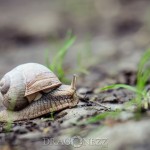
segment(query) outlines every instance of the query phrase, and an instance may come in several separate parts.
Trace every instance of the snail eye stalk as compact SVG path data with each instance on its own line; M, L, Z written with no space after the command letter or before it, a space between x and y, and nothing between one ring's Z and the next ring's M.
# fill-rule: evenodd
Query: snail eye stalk
M76 90L77 77L78 76L74 74L73 77L71 84L71 88L74 90Z

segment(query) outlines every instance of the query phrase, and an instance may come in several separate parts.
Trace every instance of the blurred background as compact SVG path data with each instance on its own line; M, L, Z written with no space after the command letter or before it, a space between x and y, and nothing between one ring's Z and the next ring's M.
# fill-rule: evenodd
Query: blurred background
M45 59L46 51L49 51L48 56L50 61L61 46L65 38L68 31L71 31L76 37L76 41L69 50L65 59L65 64L66 68L76 68L78 64L77 56L82 53L82 58L81 56L83 66L95 66L98 68L103 68L114 73L122 69L134 69L138 62L142 53L149 47L150 39L150 0L74 0L4 0L0 0L0 77L1 77L12 68L20 64L28 62L36 62L46 64ZM84 54L89 53L89 56Z
M135 70L137 70L137 65L144 51L150 48L150 0L0 0L0 79L6 73L20 64L30 62L36 62L45 65L49 63L57 67L56 63L63 63L63 69L58 74L66 77L66 79L71 79L73 73L80 74L78 85L80 92L86 95L84 98L90 100L85 102L85 106L79 105L75 111L68 111L68 116L59 123L47 122L41 119L25 123L12 126L14 133L6 134L10 142L18 145L16 138L21 139L22 134L21 147L16 147L22 150L24 145L29 145L29 147L48 149L55 149L50 145L44 146L38 141L34 145L34 139L41 137L47 133L58 138L59 136L66 137L67 134L81 134L85 135L95 129L90 139L97 137L107 137L110 142L108 146L112 149L118 147L125 150L132 149L143 149L143 147L149 149L150 130L148 117L142 111L143 117L139 122L139 116L135 113L136 121L130 119L135 115L133 114L134 106L129 114L131 110L124 111L121 104L128 101L128 99L132 99L132 93L127 94L118 90L113 92L109 92L101 96L101 93L95 94L97 89L104 86L104 83L114 84L113 78L110 78L106 75L114 75L117 81L124 81L119 83L131 82L131 86L135 81ZM88 108L88 102L93 102L95 101L107 103L115 110L119 109L123 110L121 121L109 120L104 121L93 124L82 125L82 120L87 119L100 113L103 109L99 108L101 104L93 106ZM63 49L67 38L69 34L76 40L70 45L65 57L61 60L53 61L59 50ZM101 134L101 126L111 127L120 124L114 128L106 128L104 134ZM69 145L64 146L57 149L67 149ZM10 148L4 147L5 150L10 150L13 144L10 144ZM3 126L0 124L0 132L3 131ZM81 124L72 123L74 119ZM27 139L33 139L33 142L30 143ZM2 132L1 137L7 137ZM88 144L86 149L91 149ZM129 124L123 124L129 120ZM80 73L85 75L84 77ZM93 145L91 145L93 150Z

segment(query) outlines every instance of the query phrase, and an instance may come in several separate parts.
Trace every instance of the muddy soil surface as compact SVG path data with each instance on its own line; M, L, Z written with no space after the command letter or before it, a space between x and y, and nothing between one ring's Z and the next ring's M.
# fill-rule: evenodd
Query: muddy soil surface
M92 88L90 87L83 87L78 87L77 92L80 98L80 101L76 107L58 112L54 114L54 118L51 117L51 114L48 114L42 117L36 119L24 121L20 121L12 124L0 123L0 139L1 149L7 150L16 149L22 150L27 149L65 149L69 150L78 148L82 149L87 148L92 145L96 149L100 148L103 149L108 149L108 145L113 147L110 149L120 149L124 142L123 140L119 143L116 142L115 147L112 143L113 138L111 136L115 133L108 133L111 135L105 135L106 131L111 130L117 130L113 128L118 126L119 130L123 130L124 126L128 123L127 127L132 126L132 130L125 129L129 137L131 136L135 126L129 125L137 121L134 118L133 112L134 108L127 108L130 110L126 110L123 104L130 101L135 97L135 93L121 88L114 90L110 90L103 92L99 92L100 85L97 89L97 86ZM117 76L107 75L103 76L97 81L95 81L95 86L98 82L103 86L114 83L123 83L131 85L135 85L136 81L136 72L130 71L122 71ZM117 109L122 110L119 116L115 119L109 119L109 118L98 120L94 122L87 122L90 118L102 113L116 110ZM143 130L143 124L148 124L144 121L149 121L148 116L150 115L148 111L147 113L142 113L142 119L139 120L137 124L140 123L142 124L140 129ZM83 141L91 139L91 138L100 140L100 144L83 143ZM141 143L136 143L140 140L138 139L130 143L127 140L126 149L129 145L133 147L137 144L142 147ZM124 138L124 135L120 135L118 132L118 137L114 137L117 139L121 139ZM147 143L147 140L145 140L143 144ZM150 144L146 145L146 149L150 146L148 145ZM96 73L100 73L97 69ZM99 136L95 133L99 132ZM144 137L149 135L146 134Z

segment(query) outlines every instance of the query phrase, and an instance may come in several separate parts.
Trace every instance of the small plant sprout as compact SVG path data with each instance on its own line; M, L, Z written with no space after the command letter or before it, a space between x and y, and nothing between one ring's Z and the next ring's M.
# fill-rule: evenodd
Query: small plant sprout
M67 32L67 37L63 43L62 47L58 49L57 53L56 53L51 61L49 59L49 51L48 49L45 53L45 57L46 65L49 69L55 73L56 73L60 80L66 83L67 83L71 82L67 80L66 77L66 73L64 68L64 64L65 58L70 48L74 43L76 39L76 36L72 35L72 32ZM70 73L75 72L82 74L87 74L89 73L88 68L92 65L96 63L96 61L95 57L93 57L92 49L90 43L89 39L90 38L86 39L86 42L83 49L77 51L76 55L74 56L76 59L76 65L75 69L70 69L66 70ZM84 60L87 60L88 58L88 63Z
M134 114L135 119L139 119L139 118L141 115L141 108L143 108L146 110L150 108L150 92L146 90L145 86L150 76L150 68L149 64L150 60L150 49L148 49L144 54L141 59L138 66L137 77L137 82L135 86L125 85L127 84L117 84L109 85L103 88L100 88L100 92L112 89L124 88L129 90L135 92L136 94L135 98L128 102L127 103L127 107L135 105L137 109L135 110L137 110ZM108 118L108 117L115 118L121 114L122 110L116 110L114 111L107 111L97 115L93 117L91 117L85 122L88 123L93 123L98 121L101 120Z
M148 109L150 105L150 100L149 102L150 96L150 95L149 91L146 91L145 87L148 80L150 76L150 69L148 64L150 60L150 49L148 49L143 55L140 61L138 66L137 77L137 82L135 86L136 87L124 84L117 84L109 85L99 90L101 90L102 91L111 89L124 88L132 91L136 93L136 95L135 99L132 100L131 103L132 104L136 105L139 111L143 106L145 108L143 109Z
M65 58L66 55L70 47L72 46L76 39L76 36L73 35L69 32L67 35L67 37L63 44L63 46L61 47L53 58L52 61L49 61L49 54L47 50L45 57L46 57L46 64L49 69L57 74L58 78L62 81L67 82L66 78L65 77L65 71L63 66Z

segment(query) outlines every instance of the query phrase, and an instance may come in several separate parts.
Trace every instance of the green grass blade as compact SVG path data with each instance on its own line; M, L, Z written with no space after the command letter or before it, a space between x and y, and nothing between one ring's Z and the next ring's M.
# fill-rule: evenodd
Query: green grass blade
M94 123L98 121L106 119L108 117L112 117L110 118L114 117L113 118L118 116L119 115L121 111L119 110L112 112L104 112L95 116L88 119L86 123Z
M100 89L100 91L103 91L113 89L124 88L132 91L139 94L143 95L144 94L140 91L136 89L138 88L134 87L130 86L131 85L119 84L113 84L115 85L110 85Z
M63 60L65 55L66 55L66 53L71 46L72 46L76 39L75 35L74 37L73 35L71 38L66 40L62 48L60 49L59 50L55 57L54 58L52 62L53 65L55 63L56 65L57 61L60 61L62 63Z
M62 49L61 47L53 58L50 64L49 59L47 56L48 56L48 52L46 52L46 57L45 55L46 63L52 71L56 73L58 77L61 81L63 80L64 82L65 78L65 72L63 66L64 60L67 53L70 47L72 46L76 39L76 36L73 36L69 34L69 38L67 38L63 44Z
M138 66L137 81L136 87L138 91L142 91L143 95L144 98L146 96L145 85L146 87L146 82L148 81L150 74L150 70L147 66L149 62L150 58L150 49L148 49L143 55L140 61ZM138 104L140 109L142 103L141 100L142 99L141 94L140 96L137 92L136 99L137 106Z
M145 77L148 76L145 74L150 74L150 73L147 72L149 72L149 68L146 68L146 64L149 62L150 58L150 49L148 49L143 55L140 61L138 66L137 81L137 85L136 86L138 90L143 90L147 81L149 77Z
M143 70L143 68L148 61L149 61L150 57L150 49L148 49L143 55L139 63L138 67L139 71Z

